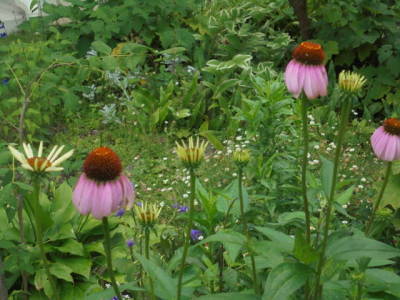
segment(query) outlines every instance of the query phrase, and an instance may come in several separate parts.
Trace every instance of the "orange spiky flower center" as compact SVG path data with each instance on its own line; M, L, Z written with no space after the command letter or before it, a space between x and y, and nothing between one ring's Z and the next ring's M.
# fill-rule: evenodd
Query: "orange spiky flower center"
M34 169L42 169L42 166L45 165L44 169L51 167L52 163L45 158L41 157L32 157L27 159L28 164Z
M93 150L87 157L84 162L83 169L86 176L93 180L100 181L111 181L115 179L120 175L122 171L122 167L121 162L118 156L114 151L107 147L100 147Z
M395 118L389 118L384 121L383 125L385 132L390 133L388 134L396 135L400 136L400 120Z
M303 42L293 50L292 56L295 60L308 65L322 65L324 61L325 57L325 54L323 50L321 45L316 43L305 41L307 42Z

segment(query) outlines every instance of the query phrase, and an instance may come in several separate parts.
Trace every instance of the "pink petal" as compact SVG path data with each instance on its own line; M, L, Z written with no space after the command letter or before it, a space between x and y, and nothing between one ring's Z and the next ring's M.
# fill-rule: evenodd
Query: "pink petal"
M117 181L112 182L111 186L112 198L112 211L116 211L117 209L121 207L121 203L123 198L123 190L122 185L119 180L115 180Z
M100 219L107 216L111 215L112 211L112 193L110 185L111 184L107 182L105 183L98 184L97 188L97 192L96 199L94 199L95 203L92 208L92 214L96 219Z
M314 71L312 66L306 66L305 78L304 85L304 92L306 95L308 99L314 99L318 96L318 92L317 90L318 88L316 84L316 80L314 75Z
M291 60L287 66L285 72L284 76L286 85L289 92L294 95L294 97L298 98L301 92L302 88L299 84L299 71L301 66L302 65L294 60Z
M88 212L86 208L88 204L87 202L88 190L91 184L91 181L87 178L85 174L82 174L79 179L73 192L73 202L78 211L82 214L87 214ZM89 197L89 201L91 201L90 199Z
M400 137L396 135L392 135L386 132L385 131L383 126L379 126L381 127L377 128L371 137L371 144L375 154L379 159L386 161L391 161L400 159Z
M120 179L123 187L123 206L125 206L129 208L131 207L134 201L135 197L135 193L134 188L132 184L126 176L122 175L121 175Z
M318 92L319 96L326 96L327 94L328 79L325 67L323 66L316 66L315 71L316 79L317 79L319 84L318 85L319 87Z

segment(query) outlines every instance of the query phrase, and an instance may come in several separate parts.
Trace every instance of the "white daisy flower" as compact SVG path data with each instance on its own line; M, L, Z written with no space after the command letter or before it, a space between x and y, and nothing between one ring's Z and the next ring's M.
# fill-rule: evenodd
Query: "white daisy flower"
M22 167L30 171L35 172L50 172L59 171L63 170L63 167L58 166L73 155L74 150L71 150L60 157L59 157L64 147L55 145L46 158L42 156L43 152L43 143L41 140L37 154L35 156L30 144L23 143L24 153L22 153L10 145L8 147L10 151L14 158L20 162Z

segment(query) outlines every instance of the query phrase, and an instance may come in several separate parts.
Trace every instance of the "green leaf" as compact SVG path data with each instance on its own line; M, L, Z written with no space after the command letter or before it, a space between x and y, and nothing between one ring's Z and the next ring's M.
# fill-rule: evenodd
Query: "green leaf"
M224 148L223 144L220 142L218 138L214 135L214 131L208 130L204 130L206 131L199 132L200 135L204 137L218 150L223 150Z
M334 166L333 162L329 160L322 156L320 156L320 157L322 164L321 173L322 171L321 177L322 185L324 193L328 200L330 196L331 186L332 188L333 171Z
M269 238L275 244L277 248L288 253L291 253L294 247L295 242L294 238L291 237L281 232L272 229L267 227L262 227L256 226L255 228L260 232Z
M239 192L238 179L235 179L225 188L223 192L220 192L217 198L217 210L225 214L229 213L236 217L240 216L240 209ZM244 186L242 187L243 197L244 211L247 212L249 208L249 199L247 190Z
M73 282L72 275L71 277L72 269L67 266L63 264L59 263L55 262L57 263L52 263L50 266L50 273L57 277L66 281Z
M111 47L110 47L102 41L98 40L92 43L92 48L100 54L103 55L110 55L112 51Z
M225 231L220 231L208 237L199 243L197 244L200 245L205 243L214 242L221 242L224 246L224 247L227 251L229 256L232 261L236 261L235 260L240 252L241 248L245 245L246 241L246 237L240 233L232 230L223 230Z
M72 203L72 190L70 186L65 181L57 188L54 195L54 199L51 211L54 213L53 219L56 224L62 224L67 223L78 213Z
M75 273L84 276L89 280L92 263L91 259L82 257L70 257L66 258L56 258L56 262L66 266L71 269L72 273Z
M264 292L262 299L265 300L280 300L291 299L292 294L302 286L304 285L308 278L312 274L311 269L302 264L298 263L292 263L284 262L272 270L267 279Z
M185 118L191 116L190 110L188 109L182 109L178 111L175 114L176 118L179 119Z
M302 232L298 231L296 234L295 238L294 253L295 257L301 262L307 264L317 260L318 256L318 254L307 242Z
M380 269L368 269L365 273L366 286L370 292L376 292L383 291L391 294L395 296L400 298L400 277L393 272L388 271Z
M398 175L392 175L389 179L389 181L386 187L381 201L380 208L390 205L395 209L396 209L400 208L400 197L397 195L400 195L400 174L396 174ZM380 182L379 184L379 188L382 183Z
M355 236L349 236L351 237L346 237L335 240L328 244L326 253L327 257L336 260L344 260L359 259L365 257L369 257L377 259L387 259L395 257L400 255L400 250L399 250L381 242L363 237Z
M350 200L353 194L353 192L355 188L355 186L352 186L346 190L336 197L336 202L342 205L349 203Z
M112 288L111 288L106 289L106 290L89 295L86 296L85 300L109 300L114 296L116 296ZM122 292L126 290L131 291L144 291L144 289L137 286L135 281L135 283L126 283L119 286L120 292Z
M65 253L69 253L75 255L82 256L84 255L83 246L82 244L77 241L73 239L68 239L60 246L55 246L54 248L61 252Z
M153 262L149 260L137 253L133 254L136 258L142 265L144 269L150 276L153 279L155 287L155 294L159 297L165 299L174 299L176 296L176 289L177 283L175 279L171 277L168 273Z

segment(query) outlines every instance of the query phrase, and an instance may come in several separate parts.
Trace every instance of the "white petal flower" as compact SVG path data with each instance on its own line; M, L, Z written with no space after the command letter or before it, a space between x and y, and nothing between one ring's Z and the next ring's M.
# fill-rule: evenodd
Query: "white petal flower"
M74 150L71 150L60 157L58 157L61 153L64 147L64 146L59 147L55 145L47 157L43 157L43 143L41 140L37 154L35 156L30 144L23 143L24 153L19 151L10 145L8 147L10 151L14 158L20 162L22 167L30 171L37 172L51 172L64 170L59 165L73 155Z

